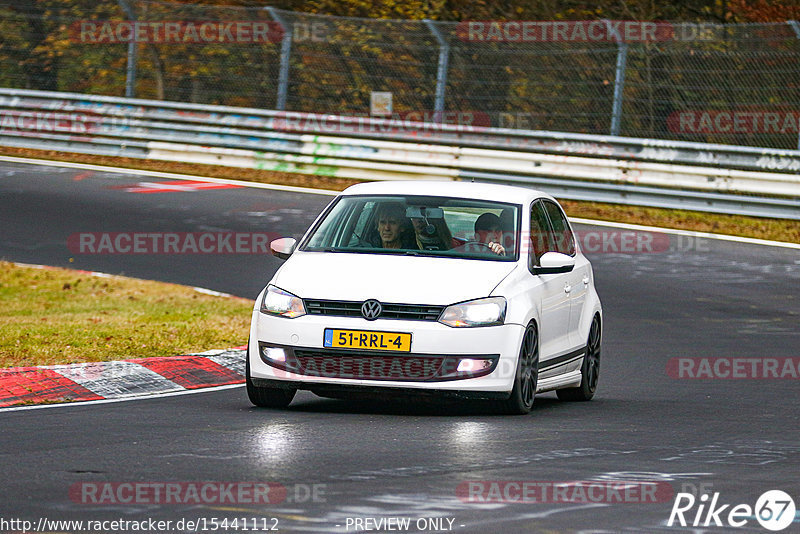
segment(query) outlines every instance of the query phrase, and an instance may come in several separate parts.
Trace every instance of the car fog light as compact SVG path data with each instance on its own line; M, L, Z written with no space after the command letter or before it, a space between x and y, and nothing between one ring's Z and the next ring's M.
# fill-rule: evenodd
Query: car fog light
M461 359L457 367L457 372L477 372L485 370L491 368L493 364L493 360L487 359Z
M262 347L262 353L267 359L278 362L286 362L286 354L283 348L275 347Z

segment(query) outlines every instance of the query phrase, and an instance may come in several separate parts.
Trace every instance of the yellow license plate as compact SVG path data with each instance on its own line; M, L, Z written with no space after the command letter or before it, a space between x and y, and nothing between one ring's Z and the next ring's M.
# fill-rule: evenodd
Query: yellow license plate
M403 352L409 352L411 347L411 333L405 333L353 330L329 329L325 329L324 334L324 347Z

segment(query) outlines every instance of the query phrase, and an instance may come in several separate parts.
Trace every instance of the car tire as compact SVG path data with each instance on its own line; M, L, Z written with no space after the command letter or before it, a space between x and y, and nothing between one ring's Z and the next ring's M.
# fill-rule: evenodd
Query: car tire
M585 353L581 369L581 376L582 378L580 387L560 389L556 391L558 398L563 401L588 401L592 399L595 393L599 377L599 371L601 347L601 333L599 316L595 316L591 325Z
M251 376L249 358L250 358L249 345L248 346L246 361L246 387L248 398L253 405L264 408L286 408L292 401L296 393L296 389L273 388L257 386L253 384Z
M539 356L538 331L534 323L530 323L527 327L523 336L517 364L514 386L508 399L498 402L498 408L501 413L511 415L521 415L528 414L532 409L538 384L538 372Z

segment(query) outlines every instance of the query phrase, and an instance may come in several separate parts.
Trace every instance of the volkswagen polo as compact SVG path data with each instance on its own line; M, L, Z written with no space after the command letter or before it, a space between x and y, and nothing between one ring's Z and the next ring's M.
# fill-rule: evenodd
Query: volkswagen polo
M523 414L531 411L536 393L555 390L561 400L586 401L594 396L598 382L602 331L602 312L589 260L582 254L565 213L553 197L531 189L478 183L421 181L364 183L352 186L333 199L300 240L280 238L270 244L273 255L286 260L255 301L249 338L246 369L246 387L250 401L258 407L287 407L299 389L334 397L354 391L374 394L405 393L483 399L504 413Z

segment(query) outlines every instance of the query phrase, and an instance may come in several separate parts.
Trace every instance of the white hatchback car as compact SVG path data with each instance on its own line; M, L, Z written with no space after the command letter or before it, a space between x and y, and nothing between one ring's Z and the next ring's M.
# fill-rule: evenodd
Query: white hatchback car
M257 298L250 329L246 373L247 392L252 403L263 407L286 407L300 388L331 398L352 392L433 394L492 400L502 413L529 413L537 392L556 390L560 400L590 400L597 387L602 329L602 312L589 261L579 250L564 211L550 195L524 188L472 182L370 182L350 187L331 202L301 239L283 238L270 243L273 254L287 260Z

